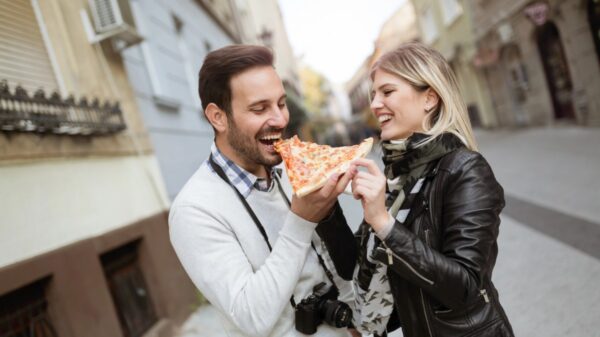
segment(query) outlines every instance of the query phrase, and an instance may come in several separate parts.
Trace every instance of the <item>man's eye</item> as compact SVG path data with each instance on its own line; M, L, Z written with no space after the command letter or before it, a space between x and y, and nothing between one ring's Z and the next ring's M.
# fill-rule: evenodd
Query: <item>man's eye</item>
M265 107L263 106L254 106L256 107L251 107L250 110L254 112L261 112L265 111Z
M286 102L282 102L278 104L279 108L282 108L286 106L287 105Z

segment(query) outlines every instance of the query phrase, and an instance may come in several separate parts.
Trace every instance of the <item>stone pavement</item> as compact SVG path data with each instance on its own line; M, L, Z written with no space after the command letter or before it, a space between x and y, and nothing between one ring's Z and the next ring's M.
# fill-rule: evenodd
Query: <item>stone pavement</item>
M570 336L577 337L600 336L600 287L600 180L596 178L600 170L600 129L563 126L552 128L539 128L498 131L478 131L476 135L481 151L490 163L499 181L505 189L507 205L503 213L499 242L499 254L494 280L500 292L501 300L513 325L517 336Z
M598 176L600 169L600 128L564 127L538 128L509 131L476 131L476 138L480 145L480 150L490 163L507 194L543 206L593 222L600 225L600 180Z
M505 189L507 205L503 213L499 241L499 254L493 278L499 291L501 300L517 336L526 337L600 337L600 233L600 179L595 179L600 169L600 129L573 127L556 127L493 131L477 130L476 135L481 151L490 163L499 181ZM212 307L204 306L194 313L182 328L180 337L222 336L218 315ZM352 228L357 226L362 214L359 203L345 194L340 200ZM401 332L391 333L391 337L400 337Z

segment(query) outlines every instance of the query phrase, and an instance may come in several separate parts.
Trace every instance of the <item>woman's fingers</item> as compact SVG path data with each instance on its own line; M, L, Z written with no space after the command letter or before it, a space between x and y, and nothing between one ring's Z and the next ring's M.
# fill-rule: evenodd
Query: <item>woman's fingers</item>
M376 186L374 186L373 180L369 179L361 178L356 178L353 180L356 186L364 186L368 189L376 189Z
M345 189L347 185L351 182L354 177L356 173L355 171L349 170L347 172L342 174L341 179L340 177L337 183L336 190L336 191L338 195L342 193Z
M353 196L357 199L359 198L364 200L365 202L369 202L374 199L377 195L377 190L372 187L365 184L357 183L359 184L354 184L352 187L353 192Z
M354 179L362 178L363 179L376 180L377 178L376 176L368 172L363 171L359 171L355 174Z
M381 171L377 165L373 160L362 158L360 158L353 161L353 165L359 167L363 167L367 169L369 173L370 173L376 176L380 176L383 175Z
M354 184L362 184L370 188L382 192L380 193L385 193L386 181L385 176L376 176L368 172L360 171L355 174L353 181Z
M367 197L369 196L367 194L368 190L364 187L366 186L353 186L352 193L353 191L353 197L358 200L359 199L363 200L364 202Z

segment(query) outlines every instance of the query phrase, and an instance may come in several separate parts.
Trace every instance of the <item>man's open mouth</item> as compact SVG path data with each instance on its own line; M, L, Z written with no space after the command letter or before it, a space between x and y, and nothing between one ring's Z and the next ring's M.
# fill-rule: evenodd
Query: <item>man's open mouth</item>
M263 144L267 146L272 146L274 142L275 142L281 139L283 133L279 132L275 132L273 133L268 133L263 135L259 137L259 141Z

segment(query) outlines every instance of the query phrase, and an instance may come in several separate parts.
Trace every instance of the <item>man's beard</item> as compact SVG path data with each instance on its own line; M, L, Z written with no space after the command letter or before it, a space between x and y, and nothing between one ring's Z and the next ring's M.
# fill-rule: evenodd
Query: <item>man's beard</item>
M259 138L265 133L281 131L283 134L283 130L271 128L267 128L263 130L254 138L244 133L238 128L233 119L229 119L230 128L227 134L227 140L230 145L238 154L241 157L246 161L258 164L264 166L271 167L281 163L282 159L279 155L271 157L265 157L261 152L259 148Z

